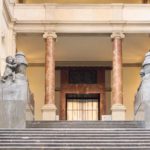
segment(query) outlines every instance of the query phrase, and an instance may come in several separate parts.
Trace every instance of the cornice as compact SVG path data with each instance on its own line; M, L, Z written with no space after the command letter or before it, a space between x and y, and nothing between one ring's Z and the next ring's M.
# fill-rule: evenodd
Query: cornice
M80 7L84 8L82 7L87 8L93 8L91 7L97 8L101 8L101 7L105 8L116 7L120 8L121 7L131 7L133 8L142 7L146 8L147 6L149 9L150 5L150 4L129 4L119 3L103 4L87 4L71 3L66 4L58 3L48 3L32 4L20 4L22 3L18 4L18 3L14 5L17 7L24 7L22 8L27 7L25 8L34 7L46 7L50 8L50 7L65 8L71 8L69 7L78 8L82 8Z
M58 24L56 23L65 24L145 24L143 25L148 24L150 24L150 20L140 22L142 21L140 20L130 21L122 20L118 21L120 20L110 20L106 21L108 20L104 21L87 21L89 20L85 21L86 20L80 21L70 21L62 20L58 20L52 19L54 20L15 20L16 23L21 24L42 24L40 23L45 24Z
M7 21L5 22L13 23L14 25L14 29L16 32L29 33L43 33L49 31L54 31L57 33L110 33L114 32L133 33L150 33L150 19L140 20L132 20L130 17L127 21L122 14L124 13L123 11L126 7L138 9L141 8L140 10L144 8L146 9L150 9L150 4L96 4L11 4L8 0L4 0L4 8L3 12L5 17ZM56 11L61 8L65 10L68 9L77 9L76 12L79 9L89 9L89 11L93 9L104 9L105 11L105 8L110 9L115 12L116 11L122 13L119 17L113 14L111 20L108 16L108 18L98 19L100 18L92 19L84 18L84 20L82 20L79 16L79 19L69 19L64 19L60 18L60 20L55 18L55 11ZM36 15L37 18L33 19L29 17L23 18L16 17L17 19L14 18L14 13L16 9L18 10L23 9L26 11L28 11L27 9L38 11L37 9L42 10L43 16L39 20L38 16L38 12ZM49 14L53 15L52 16L47 18L48 13ZM54 14L51 14L49 11L53 12L54 10ZM17 10L16 14L19 12ZM30 17L30 12L27 16L29 15ZM95 16L97 14L94 14L94 18Z
M38 22L34 23L28 22L16 22L14 30L17 32L22 33L43 33L47 31L54 31L57 33L110 33L110 34L114 32L133 33L150 33L150 22L146 21L148 22L139 23L138 21L136 22L109 22L111 21L105 22L59 22L61 21L57 22L57 21L55 22Z

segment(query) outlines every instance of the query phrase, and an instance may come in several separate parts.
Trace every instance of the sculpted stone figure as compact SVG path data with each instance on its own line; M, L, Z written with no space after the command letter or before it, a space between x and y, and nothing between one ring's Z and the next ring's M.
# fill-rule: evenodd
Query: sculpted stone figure
M143 120L144 118L145 122L145 126L148 128L150 128L150 114L149 116L150 112L150 51L148 51L145 56L144 63L143 61L142 67L140 73L140 75L142 79L136 94L135 99L135 103L134 101L135 107L135 118L140 119L138 120Z
M28 64L25 56L23 52L17 52L15 56L15 57L10 56L6 57L6 67L0 83L0 128L24 128L25 126L26 120L33 120L34 116L34 100L32 95L33 95L30 90L29 85L26 74L26 69Z
M23 52L17 52L15 56L17 64L16 69L16 74L19 73L25 75L26 75L26 69L28 65L27 61Z
M11 56L7 56L9 57L6 57L6 64L7 62L6 68L4 74L2 78L2 80L4 83L7 79L8 78L11 76L12 76L12 81L16 80L15 79L15 69L17 65L16 60L16 59Z
M14 82L16 78L16 76L20 76L20 74L25 77L26 75L26 69L28 64L26 60L25 56L23 52L17 52L15 56L15 58L14 58L11 56L6 57L6 63L7 63L4 74L1 79L4 84L7 80L10 80Z

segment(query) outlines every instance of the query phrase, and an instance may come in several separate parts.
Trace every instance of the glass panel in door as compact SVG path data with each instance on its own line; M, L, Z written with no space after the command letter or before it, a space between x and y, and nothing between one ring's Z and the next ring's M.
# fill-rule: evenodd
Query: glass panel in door
M79 96L76 95L72 96L68 96L67 99L67 120L79 120L77 121L84 120L98 120L99 106L98 108L99 100L99 95L98 97L94 96L92 97L90 93L90 96L85 96L85 93L83 98L82 96L83 94Z

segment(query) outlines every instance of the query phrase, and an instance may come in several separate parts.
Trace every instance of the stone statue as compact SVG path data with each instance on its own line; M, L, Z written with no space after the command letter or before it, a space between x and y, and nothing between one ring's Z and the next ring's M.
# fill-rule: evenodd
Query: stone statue
M135 98L135 118L141 118L136 120L145 120L145 123L146 127L150 128L150 114L149 116L150 112L150 51L148 51L145 56L144 63L143 61L142 67L140 73L140 75L142 79L137 91Z
M17 64L15 58L11 57L13 56L9 56L7 57L6 58L6 63L7 63L5 71L3 77L2 75L2 80L4 83L7 79L8 78L11 76L12 76L12 81L16 80L15 79L15 71Z
M28 65L27 61L23 52L17 52L15 56L17 64L16 69L16 73L20 73L21 74L26 75L26 69Z
M147 75L150 75L150 49L149 52L146 53L144 61L142 65L142 67L141 71L143 75L142 74L142 78Z
M28 65L27 61L23 52L17 52L15 56L15 58L14 58L11 56L6 57L6 64L7 62L4 74L1 79L2 82L7 82L8 80L12 80L14 82L17 76L19 77L20 76L21 78L21 75L23 79L24 78L26 77L26 69Z
M34 110L34 103L32 94L30 90L29 85L26 74L26 69L28 65L26 58L23 52L17 52L15 56L15 57L10 56L6 57L6 67L3 76L1 77L0 88L0 128L24 128L25 126L26 120L33 120Z

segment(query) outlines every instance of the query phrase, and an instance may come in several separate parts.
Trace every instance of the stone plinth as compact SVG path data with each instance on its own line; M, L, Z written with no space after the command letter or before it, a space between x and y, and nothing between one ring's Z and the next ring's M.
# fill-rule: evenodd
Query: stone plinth
M10 100L7 100L9 101L0 101L0 128L25 128L26 119L26 115L25 110L26 112L26 106L24 101L12 100L14 101Z
M143 106L142 110L141 115L142 113L141 120L144 120L145 122L145 126L146 128L150 128L150 74L146 74L142 79L142 81L139 88L136 96L136 102L135 100L136 104L139 100L139 104L138 106L142 105ZM141 111L141 109L139 109L136 114L136 115L140 113L138 112Z
M0 82L0 128L25 128L26 119L31 120L32 117L32 121L33 119L33 113L31 112L30 105L30 93L29 89L28 82L25 76L21 74L17 74L16 77L15 81L13 82L10 80L9 79L6 83Z
M113 105L111 111L112 109L112 120L121 121L125 120L126 107L124 105L120 104L115 104Z
M15 101L13 100L27 101L29 97L29 91L27 79L21 74L17 74L16 77L16 79L13 83L11 80L5 83L2 83L1 81L0 86L0 100L5 100L3 101L10 100Z
M42 111L43 120L56 120L57 119L56 116L56 106L53 104L47 104L43 106Z

